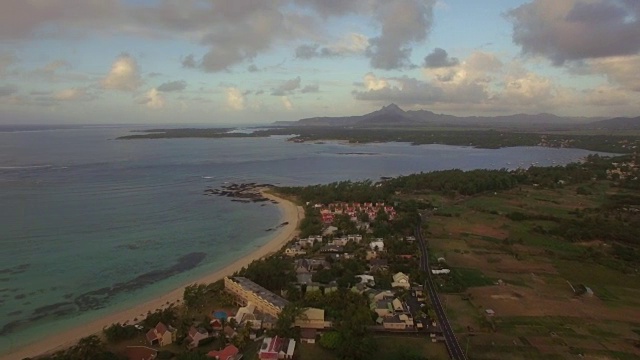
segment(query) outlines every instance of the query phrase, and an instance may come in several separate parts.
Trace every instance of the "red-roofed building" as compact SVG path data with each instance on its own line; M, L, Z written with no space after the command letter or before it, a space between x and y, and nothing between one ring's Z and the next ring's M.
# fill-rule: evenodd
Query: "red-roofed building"
M149 330L146 335L146 338L150 345L154 345L165 346L171 344L175 339L175 329L167 326L160 321L156 326L156 327Z
M295 349L296 344L295 340L291 339L284 338L280 338L276 336L275 338L267 337L264 339L258 354L259 354L259 360L292 359Z
M238 356L239 352L238 348L233 345L229 345L223 349L219 351L211 351L206 355L209 357L213 359L220 360L236 360Z

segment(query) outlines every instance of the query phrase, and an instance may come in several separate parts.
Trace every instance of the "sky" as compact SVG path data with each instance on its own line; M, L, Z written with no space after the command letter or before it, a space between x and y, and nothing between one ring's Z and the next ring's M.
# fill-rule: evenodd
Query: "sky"
M392 102L407 110L422 109L459 116L551 113L567 116L640 116L640 1L636 0L143 0L1 0L0 5L0 124L156 124L161 123L252 124L319 116L342 116L368 113Z

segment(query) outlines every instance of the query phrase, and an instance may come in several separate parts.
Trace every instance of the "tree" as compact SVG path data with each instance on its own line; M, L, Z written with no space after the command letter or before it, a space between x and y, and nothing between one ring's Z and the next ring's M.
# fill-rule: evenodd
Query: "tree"
M304 310L299 304L295 303L288 303L282 310L277 319L275 326L274 331L278 336L282 337L295 338L299 337L299 335L294 327L295 320L300 317L303 316Z
M334 350L338 348L339 344L341 341L340 334L336 331L328 331L321 336L318 342L318 344L322 347L330 350Z
M201 310L206 302L207 293L209 289L207 285L203 284L194 284L185 287L183 294L183 298L184 304L189 310Z
M178 360L209 360L209 358L204 353L197 351L187 351L189 352L184 352L179 354L176 358Z

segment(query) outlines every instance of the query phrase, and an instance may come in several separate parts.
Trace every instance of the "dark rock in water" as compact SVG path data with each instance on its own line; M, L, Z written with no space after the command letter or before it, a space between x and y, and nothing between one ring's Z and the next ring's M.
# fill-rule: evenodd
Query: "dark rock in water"
M78 306L81 311L103 308L109 301L113 297L121 293L133 291L142 288L159 281L186 271L193 269L206 258L206 253L198 252L194 252L179 258L177 263L172 266L165 269L151 271L125 282L115 284L110 287L105 287L82 294L75 298L74 303Z

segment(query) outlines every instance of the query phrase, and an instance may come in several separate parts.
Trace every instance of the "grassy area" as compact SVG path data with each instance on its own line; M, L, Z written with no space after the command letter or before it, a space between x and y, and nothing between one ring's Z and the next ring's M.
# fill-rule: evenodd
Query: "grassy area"
M432 343L430 338L422 337L392 336L376 336L375 338L378 345L378 350L376 354L375 360L392 360L401 359L398 356L404 352L419 354L430 360L441 360L450 359L444 343Z
M456 277L461 284L466 287L472 287L492 285L494 284L495 280L487 277L481 271L477 269L465 268L456 268L452 270L453 276Z
M324 349L317 344L313 344L299 343L298 349L299 359L310 360L338 360L339 358L333 353L329 351Z

